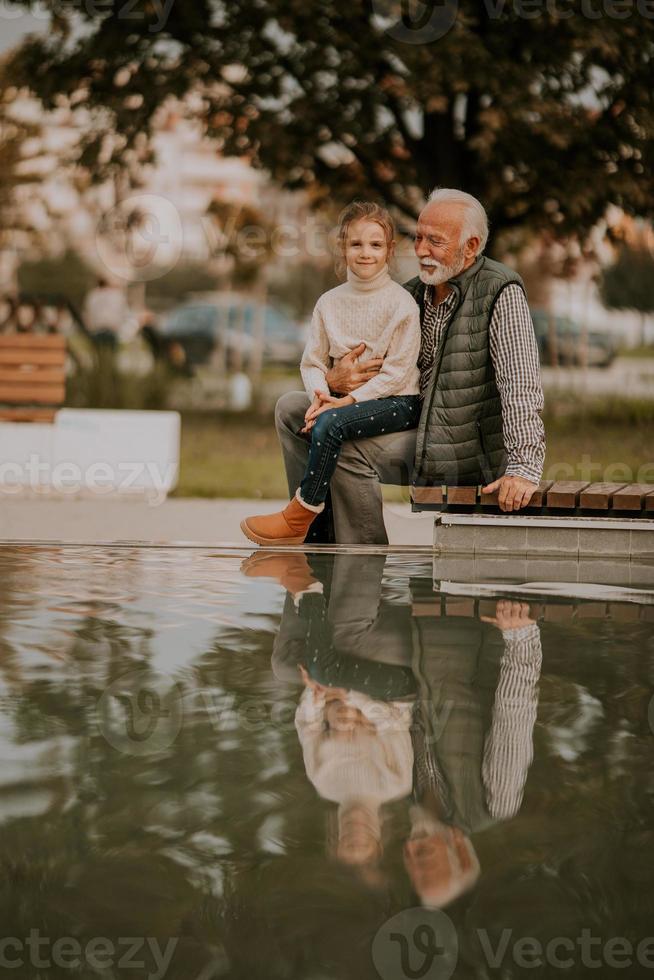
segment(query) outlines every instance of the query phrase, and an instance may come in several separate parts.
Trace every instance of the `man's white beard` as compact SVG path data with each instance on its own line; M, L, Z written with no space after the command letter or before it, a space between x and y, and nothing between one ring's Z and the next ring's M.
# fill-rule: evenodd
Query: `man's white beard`
M464 267L465 261L462 248L457 251L453 262L447 266L441 263L436 263L435 260L427 260L434 265L430 271L420 268L419 273L419 277L424 284L437 286L460 274Z

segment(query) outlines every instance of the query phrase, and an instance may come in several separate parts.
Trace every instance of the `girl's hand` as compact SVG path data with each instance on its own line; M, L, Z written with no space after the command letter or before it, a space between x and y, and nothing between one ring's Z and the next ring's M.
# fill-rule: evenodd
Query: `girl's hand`
M317 389L315 392L314 398L310 406L305 413L305 426L300 431L305 433L310 431L315 423L316 414L321 405L320 393Z
M305 433L309 432L313 427L318 416L324 412L335 407L341 407L347 405L354 404L355 400L350 394L342 397L336 397L317 390L314 400L305 415L305 425L301 431Z
M341 397L337 397L321 393L320 398L321 403L320 407L315 410L315 418L324 412L334 408L350 405L355 403L355 399L350 395L346 395Z
M307 410L305 414L305 421L309 421L314 416L316 409L320 407L321 403L320 395L321 395L320 391L316 390L314 396L314 398L311 404Z

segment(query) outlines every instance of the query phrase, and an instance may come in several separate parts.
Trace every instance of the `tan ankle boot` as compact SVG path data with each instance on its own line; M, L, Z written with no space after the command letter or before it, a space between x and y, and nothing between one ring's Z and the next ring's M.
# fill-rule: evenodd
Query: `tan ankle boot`
M262 577L275 579L283 588L294 594L304 591L317 581L312 572L311 568L304 552L291 552L269 551L262 549L251 554L240 566L241 573L248 577L258 578Z
M324 505L311 508L300 501L297 493L284 510L270 515L248 517L241 522L241 529L248 539L258 544L265 545L295 545L303 543L310 526L317 515L323 509Z

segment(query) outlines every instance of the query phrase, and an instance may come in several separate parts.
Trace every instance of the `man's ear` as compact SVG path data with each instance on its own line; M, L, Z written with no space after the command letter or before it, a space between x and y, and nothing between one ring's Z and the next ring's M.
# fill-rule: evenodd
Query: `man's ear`
M474 235L466 241L464 248L464 256L467 260L474 257L478 254L480 243L480 239Z

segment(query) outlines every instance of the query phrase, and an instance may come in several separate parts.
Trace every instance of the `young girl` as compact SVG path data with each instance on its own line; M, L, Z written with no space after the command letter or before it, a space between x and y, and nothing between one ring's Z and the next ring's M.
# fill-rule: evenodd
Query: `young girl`
M420 411L418 357L420 345L420 321L418 307L411 295L390 277L388 265L394 250L394 226L388 211L373 203L355 202L342 212L339 228L339 247L347 269L347 281L322 295L314 310L310 331L300 368L307 393L313 400L305 416L304 433L310 433L311 443L307 468L295 496L283 511L270 515L249 517L240 523L244 534L257 544L302 544L316 514L321 513L344 440L362 439L417 427ZM334 362L362 343L366 346L365 358L384 358L379 373L345 397L332 397L325 376Z
M322 798L338 804L336 833L331 844L333 856L342 863L362 869L376 867L382 855L383 804L408 797L412 789L414 758L411 737L411 729L414 705L412 701L383 702L375 700L362 692L326 687L312 680L304 668L300 668L305 688L295 716L295 723L302 749L307 776Z

